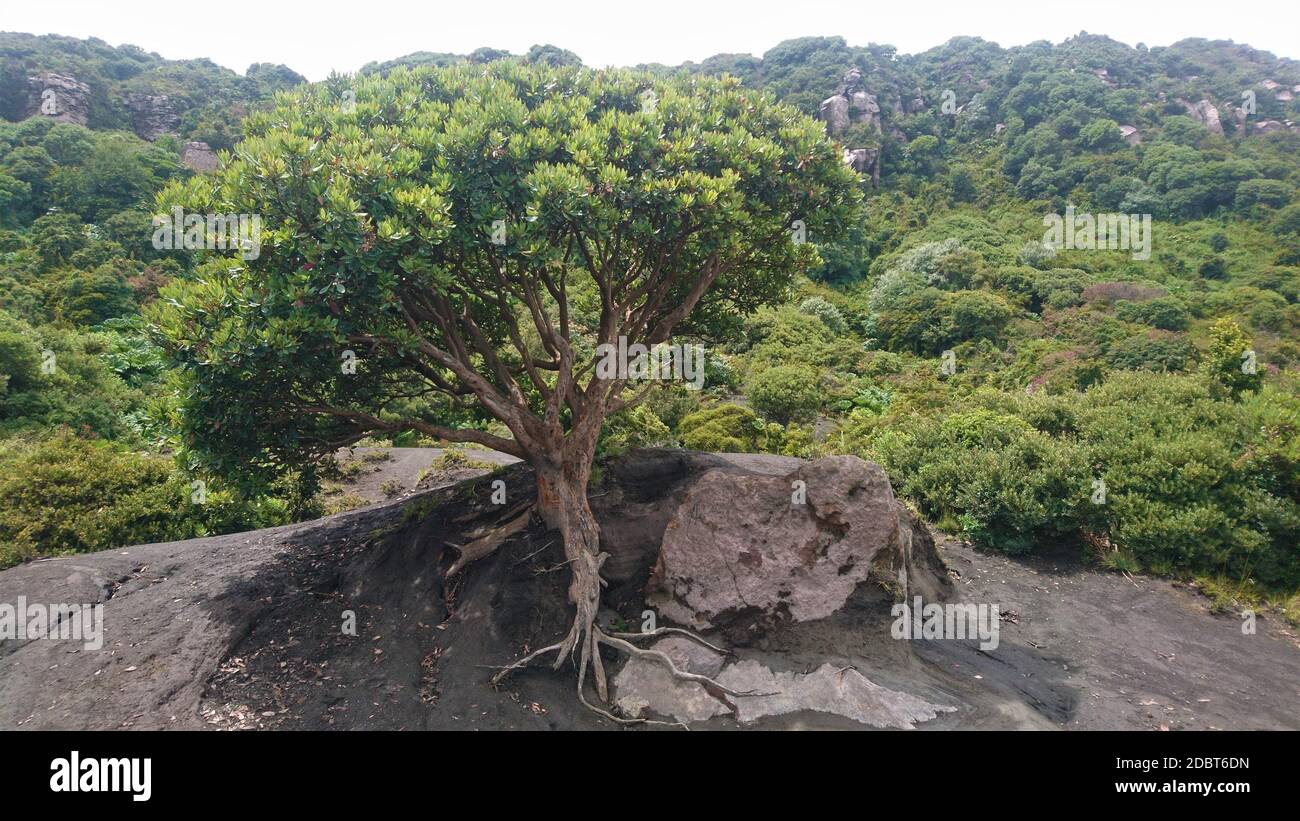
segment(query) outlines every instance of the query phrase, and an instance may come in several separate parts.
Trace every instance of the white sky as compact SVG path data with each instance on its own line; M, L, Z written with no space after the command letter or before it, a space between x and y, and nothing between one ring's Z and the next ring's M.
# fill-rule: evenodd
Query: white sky
M162 2L151 0L4 0L0 30L99 38L117 46L128 42L171 59L206 57L241 73L253 62L282 63L316 81L332 71L353 72L370 60L388 60L417 50L464 53L484 45L521 53L536 43L550 43L576 52L591 66L698 61L718 53L762 53L784 39L809 35L840 35L852 46L872 42L895 45L902 54L923 51L958 35L975 35L1007 47L1046 38L1056 43L1081 31L1108 35L1127 44L1166 45L1189 36L1234 40L1287 57L1300 58L1300 3L1295 0L842 0L652 0L636 3L617 0L320 0L216 0L212 2Z

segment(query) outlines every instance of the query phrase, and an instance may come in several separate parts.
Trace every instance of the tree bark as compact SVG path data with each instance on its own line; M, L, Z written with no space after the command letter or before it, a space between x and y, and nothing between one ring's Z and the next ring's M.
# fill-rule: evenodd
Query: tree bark
M571 574L568 597L575 610L574 623L561 645L554 665L558 669L566 658L578 653L579 683L580 688L589 664L599 697L604 701L608 700L606 677L600 657L595 623L604 583L600 576L600 570L608 555L600 551L600 529L588 502L587 492L595 446L595 436L567 441L559 465L548 464L536 466L538 511L546 523L561 534L566 561Z

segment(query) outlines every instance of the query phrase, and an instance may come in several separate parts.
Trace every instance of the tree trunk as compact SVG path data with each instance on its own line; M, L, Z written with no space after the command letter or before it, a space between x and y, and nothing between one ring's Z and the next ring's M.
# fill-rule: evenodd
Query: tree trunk
M589 668L599 697L604 702L609 703L608 683L600 650L602 646L662 665L676 681L696 683L734 712L735 705L726 699L742 695L706 676L678 668L672 659L662 651L638 648L632 642L670 633L683 635L718 653L727 652L686 630L668 627L642 634L602 631L596 622L604 584L599 572L609 555L600 551L600 529L587 500L587 490L599 428L596 424L583 435L575 435L577 428L552 453L564 455L559 459L540 457L533 462L537 485L537 509L549 526L560 531L571 577L568 596L576 611L570 632L560 641L533 651L497 671L491 682L498 685L507 674L551 653L556 653L554 668L559 669L567 658L573 659L578 672L577 691L579 700L597 713L618 723L633 724L650 720L640 717L621 717L588 701L583 689Z
M602 700L608 701L606 678L600 657L595 624L603 583L599 572L607 556L600 549L600 530L586 497L594 447L579 447L578 453L569 455L559 467L539 467L537 471L538 509L547 524L560 532L571 577L568 596L575 609L575 618L572 628L562 643L555 664L557 669L578 649L579 685L580 689L590 663L598 694Z

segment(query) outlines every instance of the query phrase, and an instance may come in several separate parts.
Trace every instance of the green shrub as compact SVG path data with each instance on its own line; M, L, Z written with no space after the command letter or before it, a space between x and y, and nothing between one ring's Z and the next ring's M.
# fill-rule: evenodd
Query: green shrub
M755 409L767 417L784 425L794 421L806 421L813 418L820 407L822 398L816 371L803 365L776 365L760 372L748 382L747 394Z
M197 484L177 471L171 458L130 452L111 443L78 438L65 430L45 440L10 439L0 454L0 568L41 555L61 555L97 551L129 545L191 538L206 535L272 526L288 522L295 511L293 503L271 498L248 503L217 485Z
M734 404L724 403L692 413L683 418L677 430L684 447L693 450L712 452L755 452L759 450L759 438L763 431L762 422L752 410Z
M660 446L672 444L673 439L671 431L655 414L650 408L643 404L639 404L631 408L621 411L606 418L598 445L598 454L607 457L617 456L635 448Z
M805 299L799 306L799 310L803 313L818 317L828 329L837 334L844 332L846 325L843 315L838 308L822 297L815 296Z
M1186 370L1196 359L1196 349L1185 336L1165 331L1153 330L1126 339L1111 347L1106 356L1107 363L1117 369L1174 372Z
M1179 331L1186 330L1190 316L1185 304L1175 297L1162 297L1143 302L1120 301L1116 307L1116 316L1125 321L1149 325L1155 328L1168 331Z
M1061 544L1108 544L1140 566L1166 573L1223 575L1279 588L1300 584L1300 397L1268 387L1234 401L1216 397L1207 376L1120 373L1087 391L1051 396L980 391L940 416L905 415L861 428L853 448L883 463L900 493L913 499L934 520L956 523L965 536L985 548L1020 554Z
M1202 360L1202 369L1224 390L1234 397L1247 390L1258 390L1262 383L1258 362L1252 362L1255 358L1252 342L1248 334L1229 318L1222 318L1211 325L1211 337L1209 349Z
M0 480L0 564L5 566L39 555L59 555L100 550L125 545L186 538L198 534L200 518L190 504L191 488L175 471L170 460L122 451L106 443L89 442L65 433L30 447L11 441L4 456L4 478Z

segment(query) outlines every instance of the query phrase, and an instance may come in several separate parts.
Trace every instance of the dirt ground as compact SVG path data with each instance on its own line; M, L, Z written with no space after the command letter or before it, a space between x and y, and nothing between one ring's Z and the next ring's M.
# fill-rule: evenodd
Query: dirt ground
M557 538L535 525L445 586L441 575L456 553L450 547L486 508L487 478L283 528L36 562L0 573L0 601L101 602L105 604L105 645L98 653L68 641L0 641L0 728L617 729L577 704L572 669L520 671L497 690L486 683L494 668L559 636L571 618L564 596L567 579ZM961 600L999 603L1005 615L997 650L981 651L974 641L897 641L889 637L889 602L881 589L865 584L842 611L822 621L785 625L758 645L735 650L776 670L806 671L826 662L857 669L876 683L957 709L918 726L922 729L1300 729L1300 642L1279 620L1260 616L1255 635L1243 635L1240 618L1210 614L1206 598L1167 581L1098 572L1067 556L1019 561L977 553L948 539L939 543ZM636 624L670 486L615 471L592 504L612 545L604 620ZM818 712L763 719L753 727L862 729L863 725ZM777 470L786 466L761 456L730 459L735 470ZM529 487L527 468L517 465L501 472L511 489ZM726 716L693 726L699 729L738 729ZM435 456L415 454L398 463L423 469ZM344 627L355 616L355 635Z
M353 496L372 504L406 496L416 491L421 476L448 451L442 449L414 447L356 447L340 449L334 457L345 475L326 481L337 489L335 495ZM514 457L491 450L467 447L458 450L468 460L496 465L504 465L517 461ZM476 474L472 471L466 473L462 479ZM401 488L396 492L390 492L389 488ZM356 465L349 471L348 465Z

